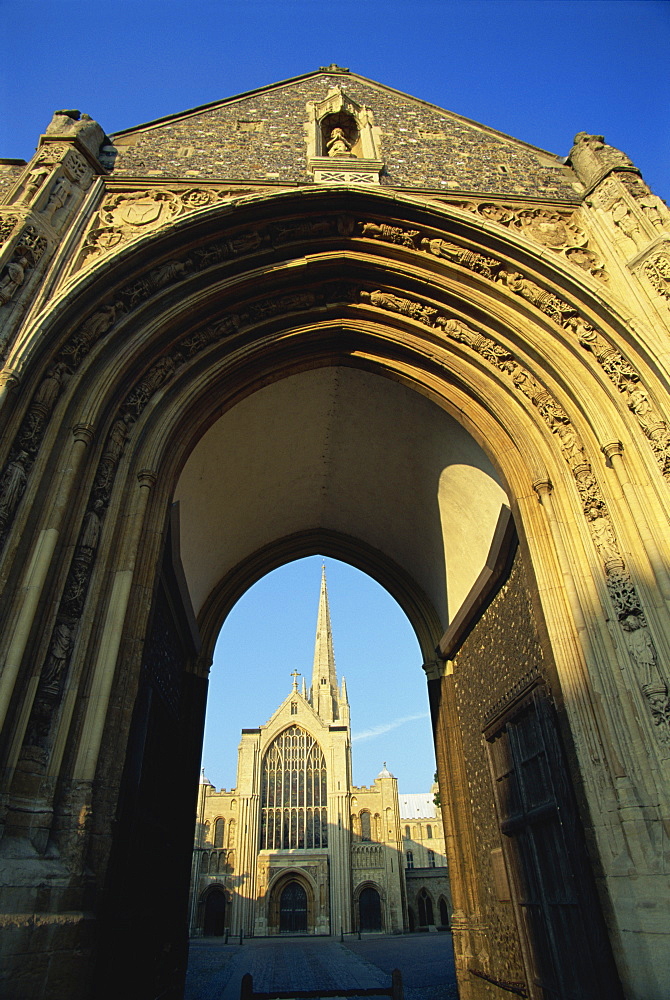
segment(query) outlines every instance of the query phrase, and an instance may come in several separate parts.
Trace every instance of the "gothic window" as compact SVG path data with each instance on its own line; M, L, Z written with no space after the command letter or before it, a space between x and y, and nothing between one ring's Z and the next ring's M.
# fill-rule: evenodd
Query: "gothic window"
M371 841L371 820L370 813L366 811L362 811L360 816L361 826L361 840L367 842Z
M428 866L431 868L436 868L435 855L434 851L429 849L427 853L428 855Z
M263 760L261 790L261 849L279 850L301 848L322 848L327 846L327 790L325 757L318 744L311 735L298 726L292 726L278 735L267 750Z
M439 901L440 922L442 926L447 927L449 924L448 911L447 904L442 896Z
M405 838L407 839L411 839L411 833L410 826L406 824L405 829Z
M291 714L293 715L297 714L298 709L297 702L291 702Z
M406 851L406 869L414 869L414 859L412 851Z
M422 926L432 925L434 923L433 912L433 905L430 897L424 887L419 894L418 899L419 925Z
M432 839L432 828L430 824L428 824L426 829L426 833L427 839Z
M222 848L224 845L224 818L216 818L214 829L214 848Z

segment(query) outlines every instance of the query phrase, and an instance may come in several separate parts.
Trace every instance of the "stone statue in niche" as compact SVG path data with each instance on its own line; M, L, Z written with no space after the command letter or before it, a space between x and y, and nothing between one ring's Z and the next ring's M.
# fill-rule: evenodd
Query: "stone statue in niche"
M4 275L0 280L0 306L6 304L11 300L25 280L25 270L28 266L28 262L27 258L23 257L19 259L12 261L8 264Z
M327 149L329 157L351 156L351 145L347 139L341 127L336 127L331 130L330 136L327 142Z

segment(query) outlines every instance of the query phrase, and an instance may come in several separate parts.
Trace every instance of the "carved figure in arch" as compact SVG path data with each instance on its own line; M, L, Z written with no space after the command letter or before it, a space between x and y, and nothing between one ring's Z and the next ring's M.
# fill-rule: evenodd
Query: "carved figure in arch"
M18 452L16 456L7 466L4 474L0 483L0 531L4 531L15 509L23 494L27 480L27 474L25 466L29 457L28 452L23 450Z
M336 127L331 130L330 137L327 142L328 157L350 156L352 148L343 131L340 127Z
M622 199L613 204L611 212L613 221L617 227L624 235L628 239L637 247L644 244L646 240L637 221L632 214Z
M42 681L43 690L51 694L57 694L64 671L66 662L74 640L74 627L66 623L61 622L56 625L52 639L51 649L43 670Z
M653 686L650 690L645 691L651 711L654 724L657 728L657 735L660 743L664 745L670 745L670 702L665 685L659 684L654 690Z
M68 378L70 373L67 365L63 362L57 362L49 371L38 388L34 398L33 405L36 404L41 407L48 413L51 411L60 393L61 388Z
M613 530L608 518L601 516L601 512L596 508L590 523L593 539L602 559L606 563L613 560L621 560ZM591 515L587 510L587 516Z
M573 310L551 293L546 291L535 283L518 272L503 271L498 274L497 279L507 286L513 292L519 295L535 306L559 324L563 322L565 318Z
M658 672L656 651L648 629L642 619L635 615L628 615L620 623L625 633L627 645L634 661L640 672L640 682L643 688L658 684L660 678Z
M4 275L0 280L0 305L5 305L12 299L25 279L25 271L29 263L27 257L22 257L17 260L12 261L8 264Z
M103 306L85 321L78 332L66 345L63 350L63 354L71 359L73 365L78 365L81 358L87 354L91 344L110 328L124 309L122 302L117 302Z
M25 203L29 203L51 173L51 167L44 164L39 164L31 169L25 182L25 186L21 200Z
M59 177L55 181L43 212L47 219L51 222L57 211L65 205L72 191L72 186L68 180L63 177Z
M421 244L422 248L436 256L444 258L467 268L475 272L483 274L487 278L493 280L495 276L502 266L500 261L487 257L450 243L441 239L422 239Z

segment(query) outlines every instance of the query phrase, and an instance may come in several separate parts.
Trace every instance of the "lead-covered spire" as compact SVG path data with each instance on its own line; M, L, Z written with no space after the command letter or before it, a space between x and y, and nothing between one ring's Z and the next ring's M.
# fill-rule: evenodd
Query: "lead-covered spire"
M317 714L327 721L332 721L339 717L338 706L339 698L332 637L325 569L324 564L322 572L312 677L311 704Z

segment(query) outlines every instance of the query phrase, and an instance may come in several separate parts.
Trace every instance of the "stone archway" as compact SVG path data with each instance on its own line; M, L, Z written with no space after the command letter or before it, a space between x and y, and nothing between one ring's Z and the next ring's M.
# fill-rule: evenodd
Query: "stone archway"
M227 897L225 889L221 886L215 886L207 890L201 903L203 913L202 918L202 930L203 936L223 936L226 928Z
M281 873L268 888L267 899L267 926L269 934L315 934L315 889L306 873L296 869Z
M208 663L215 636L230 606L255 578L289 558L317 550L345 557L383 582L406 611L419 639L428 676L454 897L453 928L461 986L475 996L466 956L484 954L505 980L534 968L508 909L506 932L517 948L509 963L483 918L488 906L506 907L504 856L495 892L482 888L502 841L481 734L497 739L524 698L546 697L566 763L555 808L571 808L575 834L586 828L585 872L597 875L609 940L623 971L639 965L642 937L627 924L631 892L651 892L653 871L641 861L640 878L623 886L617 873L632 849L618 808L631 782L642 792L626 797L626 810L644 809L667 755L667 690L659 665L668 645L665 600L670 597L663 533L668 508L662 440L665 387L648 341L632 337L618 300L511 231L487 226L458 209L380 193L323 189L254 199L234 210L214 208L125 247L74 279L26 327L6 363L24 377L16 403L5 394L3 602L5 669L0 685L0 708L7 723L4 750L5 853L17 869L28 845L35 885L24 890L24 912L34 912L40 880L51 877L50 916L80 898L72 961L85 990L90 978L89 924L118 927L98 952L99 967L121 977L120 953L133 965L132 927L142 925L143 908L133 893L127 938L115 918L141 870L134 846L162 823L159 762L169 746L176 819L159 841L177 875L164 900L165 925L148 946L162 955L156 983L178 982L184 948L177 921L188 879L189 837ZM202 552L213 522L198 475L220 448L225 462L211 467L223 544ZM317 466L322 507L309 506L302 459L331 437L324 428L336 428L335 447ZM502 502L511 510L521 544L516 555L495 532ZM599 988L616 991L603 930ZM318 428L313 416L321 416L321 438L289 453L286 444ZM653 856L655 822L640 812L640 836ZM262 452L263 442L283 435L283 463ZM17 923L15 956L29 952L30 929ZM476 642L483 634L497 655L477 660ZM168 515L174 497L180 501L181 529ZM475 810L468 805L471 787L486 791ZM93 892L101 901L93 917L83 904ZM473 694L487 677L485 707ZM599 921L595 889L588 904Z
M358 929L362 932L369 932L382 931L384 925L382 909L382 901L378 885L370 883L358 888L356 894L357 917Z

